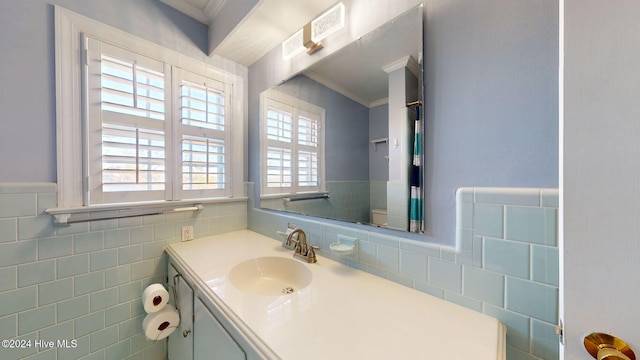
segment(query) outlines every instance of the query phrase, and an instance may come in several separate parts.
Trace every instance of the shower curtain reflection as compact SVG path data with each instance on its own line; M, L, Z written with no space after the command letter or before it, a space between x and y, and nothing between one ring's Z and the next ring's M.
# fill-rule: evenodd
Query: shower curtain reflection
M413 157L411 169L410 196L409 203L410 212L409 216L410 220L409 229L410 232L420 233L424 232L423 201L424 197L422 167L422 135L421 108L418 104L415 108L415 119L413 131L414 133L413 152Z

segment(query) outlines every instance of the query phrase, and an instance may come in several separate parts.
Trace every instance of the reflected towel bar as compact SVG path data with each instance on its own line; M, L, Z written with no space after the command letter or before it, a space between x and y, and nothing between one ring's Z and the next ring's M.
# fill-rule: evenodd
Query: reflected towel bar
M54 224L60 226L69 225L75 223L104 220L118 219L141 216L156 215L192 211L199 211L203 209L203 204L195 204L194 206L186 207L181 207L170 209L149 209L145 211L129 211L122 213L114 213L102 215L77 216L72 216L68 213L57 214L53 214L54 218Z
M326 199L330 198L330 194L314 194L312 195L304 195L292 197L285 197L284 200L290 202L306 200L322 199Z
M377 151L377 144L384 143L388 143L388 138L380 138L378 139L370 140L372 147L372 148L374 152Z

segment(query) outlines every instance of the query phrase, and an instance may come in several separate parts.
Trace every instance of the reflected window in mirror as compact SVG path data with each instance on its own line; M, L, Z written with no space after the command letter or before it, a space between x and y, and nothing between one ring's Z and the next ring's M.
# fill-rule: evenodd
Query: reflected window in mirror
M411 185L408 181L412 164L408 161L413 158L415 114L407 106L407 102L422 101L421 67L422 51L422 6L417 6L390 18L364 35L333 49L332 53L318 59L285 80L271 79L279 82L268 90L294 97L323 108L326 112L325 133L325 159L319 169L326 171L323 193L291 197L290 202L283 196L268 195L276 190L267 186L268 176L283 174L267 167L267 140L261 136L260 204L261 208L381 227L393 230L408 231L410 224L409 204L423 207L410 197ZM263 108L259 125L260 135L270 131L277 134L276 129L268 129L265 120L268 116ZM285 154L281 149L274 153L272 148L271 155L279 166ZM290 160L291 166L295 164L292 153ZM422 221L423 217L418 213L415 218ZM421 168L417 173L423 175ZM293 65L293 59L287 66Z
M261 173L263 174L261 184L261 195L268 197L289 196L309 193L324 192L325 188L324 141L324 132L325 112L323 108L274 90L267 90L261 96Z

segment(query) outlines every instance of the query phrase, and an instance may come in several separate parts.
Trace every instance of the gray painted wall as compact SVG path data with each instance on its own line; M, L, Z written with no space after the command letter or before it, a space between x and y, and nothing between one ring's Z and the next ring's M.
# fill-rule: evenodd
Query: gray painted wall
M395 0L391 2L387 0L349 0L349 6L356 10L347 12L347 16L358 16L358 21L345 20L347 29L336 33L326 41L324 49L310 56L298 56L288 61L283 61L281 48L277 47L248 68L249 77L248 100L249 115L248 130L248 179L254 183L255 201L259 201L260 178L259 145L259 96L261 92L290 78L315 62L334 53L358 37L366 34L372 29L420 4L420 0Z
M455 223L454 189L463 186L558 187L558 74L558 3L552 0L530 1L498 0L430 0L425 2L426 166L427 239L441 243L453 243ZM53 24L53 7L45 0L4 2L0 14L0 48L2 67L0 74L0 106L2 110L0 140L0 182L52 182L56 180L55 141L55 98ZM153 0L94 2L75 0L59 0L55 3L173 49L201 58L208 47L206 27ZM249 180L257 181L259 172L257 162L258 126L253 115L258 107L259 93L288 76L290 68L273 58L281 56L278 50L249 68ZM127 12L117 11L119 2L127 4ZM393 11L403 12L400 5ZM29 74L18 70L28 68ZM40 100L32 105L33 97Z
M367 160L369 155L368 148L369 117L367 108L311 79L301 75L293 78L278 86L278 90L284 93L321 107L325 109L325 139L326 181L347 180L369 180L369 164Z
M530 187L553 188L558 186L558 2L553 0L529 1L499 0L430 0L425 2L426 8L425 43L426 125L426 225L428 235L438 242L452 243L455 224L455 190L462 186L506 187Z
M164 46L201 59L208 47L206 26L155 0L121 0L99 1L67 0L31 0L27 1L2 1L0 15L0 107L0 182L56 182L55 83L54 32L54 4L61 6Z
M388 162L385 158L389 153L389 142L377 144L376 152L369 144L369 179L373 181L387 181L389 177L388 168ZM369 137L372 141L374 139L387 138L389 133L388 104L385 104L369 109Z
M640 227L637 222L640 211L640 143L640 115L638 71L640 48L637 38L640 28L640 3L631 0L610 2L604 8L601 2L593 0L564 0L564 83L562 167L563 221L564 228L561 248L563 271L561 275L565 309L561 313L565 326L565 360L576 360L589 358L583 346L583 336L595 331L608 333L627 342L638 357L640 350L638 324L640 320L638 276L640 272Z
M453 245L455 226L455 192L457 188L467 186L490 187L529 187L558 188L558 2L553 0L529 1L501 0L425 0L425 50L426 132L425 137L426 165L426 236L420 239ZM256 109L259 92L273 85L295 68L298 64L283 64L278 52L274 52L249 67L249 180L257 181L259 172L256 162L258 138L258 126L251 112Z

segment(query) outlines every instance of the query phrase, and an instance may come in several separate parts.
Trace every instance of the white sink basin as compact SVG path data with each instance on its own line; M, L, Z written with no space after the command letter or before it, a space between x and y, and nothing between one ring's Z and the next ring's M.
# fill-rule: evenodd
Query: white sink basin
M302 263L294 259L279 257L261 257L245 261L233 267L228 275L229 281L235 286L241 290L260 295L274 296L291 293L302 289L310 284L312 277L311 271Z

